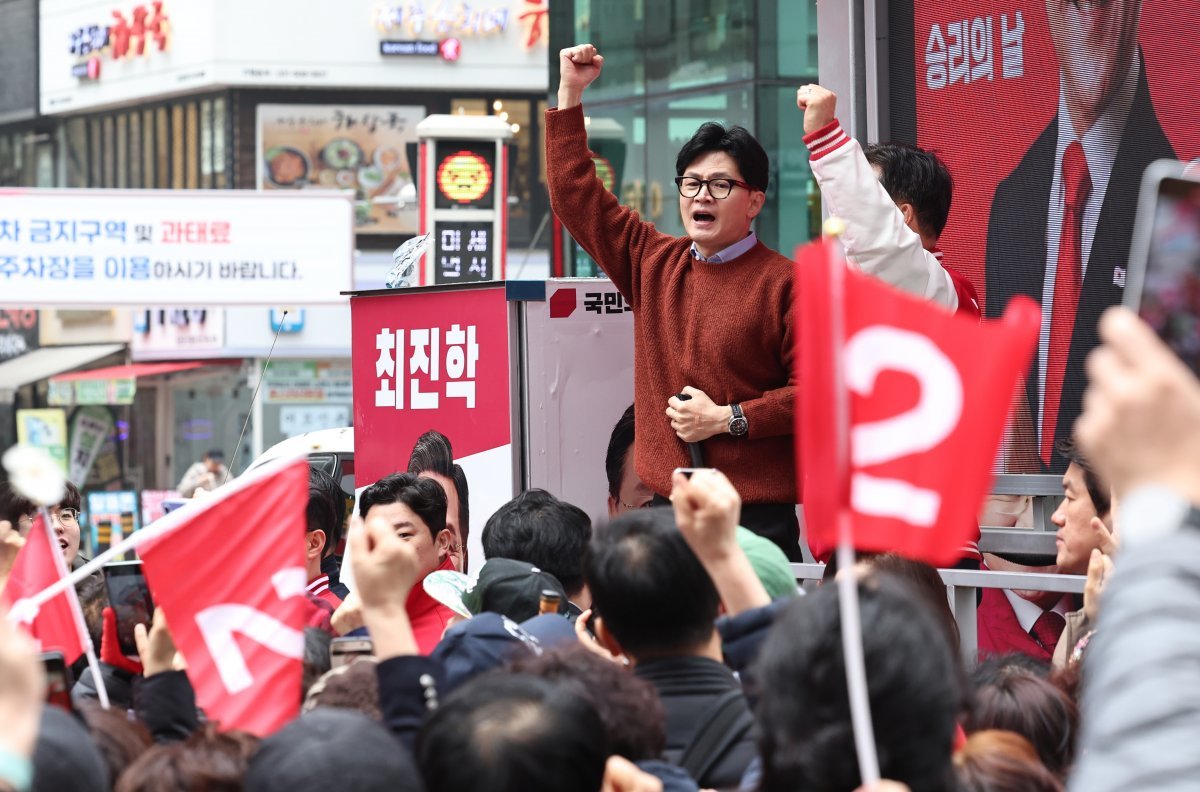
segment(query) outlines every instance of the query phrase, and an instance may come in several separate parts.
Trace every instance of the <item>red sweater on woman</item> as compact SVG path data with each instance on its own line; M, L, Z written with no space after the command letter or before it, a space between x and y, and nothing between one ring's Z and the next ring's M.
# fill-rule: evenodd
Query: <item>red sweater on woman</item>
M720 434L703 442L706 465L722 469L747 503L797 503L797 482L793 434L793 262L760 244L729 262L713 264L693 259L690 239L665 235L619 202L599 181L588 145L582 105L565 110L549 110L546 115L547 173L552 209L574 238L600 265L631 306L634 314L636 465L640 478L662 496L670 493L672 469L690 464L686 446L675 434L665 413L668 399L689 385L703 391L718 405L740 403L750 426L747 437Z

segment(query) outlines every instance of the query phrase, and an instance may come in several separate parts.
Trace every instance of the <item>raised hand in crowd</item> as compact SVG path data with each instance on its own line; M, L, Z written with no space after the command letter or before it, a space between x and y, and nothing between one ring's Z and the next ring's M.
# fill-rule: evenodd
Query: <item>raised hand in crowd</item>
M741 498L727 477L715 468L696 471L690 478L680 472L674 473L671 497L676 523L688 544L712 579L728 614L733 615L769 604L771 599L737 541L736 534L741 512Z
M8 613L0 611L0 723L4 724L0 732L0 788L6 783L17 789L28 787L32 771L30 763L37 737L45 693L46 682L43 667L31 641L9 624Z
M168 627L165 613L162 608L156 608L149 629L143 624L135 624L134 633L135 641L144 676L148 677L174 670L181 670L177 664L177 651L173 637Z
M399 537L387 520L380 518L366 519L359 530L351 530L348 539L351 550L357 593L362 603L363 622L372 636L375 656L382 660L393 657L419 654L406 609L408 595L421 579L420 561L413 546Z
M1084 399L1084 410L1075 427L1076 437L1103 477L1110 482L1118 495L1127 495L1140 486L1150 484L1163 485L1194 504L1200 503L1200 381L1133 311L1119 307L1106 311L1098 325L1102 343L1088 358L1087 367L1090 383ZM1140 525L1132 523L1122 528L1129 534L1136 532Z
M1111 555L1095 548L1090 555L1083 598L1084 613L1087 619L1091 624L1095 624L1099 613L1099 608L1107 581L1114 569Z
M834 120L836 116L836 94L829 90L817 84L809 84L797 89L797 107L804 112L803 130L806 135L822 129Z
M566 109L580 104L583 91L600 75L604 59L592 44L583 44L561 50L559 55L560 81L558 96L558 109Z

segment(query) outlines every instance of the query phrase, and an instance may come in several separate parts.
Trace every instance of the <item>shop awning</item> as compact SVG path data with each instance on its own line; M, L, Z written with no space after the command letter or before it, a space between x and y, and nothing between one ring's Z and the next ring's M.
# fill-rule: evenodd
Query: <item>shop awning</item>
M69 373L53 377L49 380L48 403L55 406L132 404L139 378L176 373L200 368L212 361L187 361L183 362L137 363Z
M24 385L84 366L123 350L124 344L99 344L93 345L43 347L0 364L0 399L11 398L11 393Z
M85 380L131 379L192 370L206 365L206 361L190 361L188 362L138 363L74 372L53 377L53 382L61 382Z

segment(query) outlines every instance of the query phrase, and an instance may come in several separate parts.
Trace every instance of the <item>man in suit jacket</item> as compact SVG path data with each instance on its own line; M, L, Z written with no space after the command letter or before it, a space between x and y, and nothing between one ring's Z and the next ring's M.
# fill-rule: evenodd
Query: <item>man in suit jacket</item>
M1064 472L1067 462L1053 452L1057 442L1070 438L1085 387L1084 358L1098 342L1096 328L1102 310L1121 301L1141 176L1150 161L1176 156L1155 115L1137 39L1141 0L1118 0L1081 9L1077 0L1047 0L1048 20L1061 71L1059 112L995 192L989 224L986 257L986 317L1000 316L1013 296L1026 293L1043 306L1043 325L1038 351L1026 384L1025 399L1017 413L1008 469L1012 472Z

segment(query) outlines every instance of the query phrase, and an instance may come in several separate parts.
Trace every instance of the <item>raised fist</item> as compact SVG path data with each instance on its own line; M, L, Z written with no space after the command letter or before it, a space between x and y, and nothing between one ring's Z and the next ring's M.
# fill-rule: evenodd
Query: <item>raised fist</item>
M797 96L797 107L804 112L804 122L803 127L806 135L818 131L835 119L837 95L820 85L809 84L798 89Z
M582 91L598 77L601 71L604 59L592 44L584 44L560 50L560 107L577 104Z

